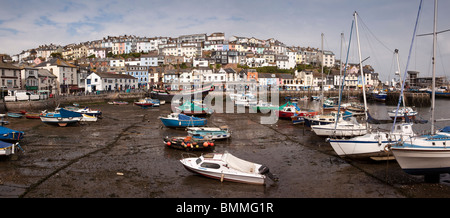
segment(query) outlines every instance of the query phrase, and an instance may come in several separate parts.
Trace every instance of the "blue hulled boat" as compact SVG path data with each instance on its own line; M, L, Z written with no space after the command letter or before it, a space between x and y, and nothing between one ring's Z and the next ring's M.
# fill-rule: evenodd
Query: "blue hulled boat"
M207 120L204 118L200 118L192 116L188 116L184 114L176 113L172 113L165 117L159 117L159 118L163 123L166 127L171 127L175 128L182 127L189 127L204 126L207 124Z
M48 112L44 111L42 115L40 117L41 121L48 124L57 124L60 126L65 126L68 124L76 123L82 119L83 118L82 114L62 108L58 109L59 112Z
M23 138L24 134L24 132L23 131L19 131L11 129L6 127L0 126L0 140L7 141L18 141Z

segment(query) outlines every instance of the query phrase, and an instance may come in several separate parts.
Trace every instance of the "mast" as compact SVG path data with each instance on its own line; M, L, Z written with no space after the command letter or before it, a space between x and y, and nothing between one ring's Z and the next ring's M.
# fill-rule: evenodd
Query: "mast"
M368 118L367 109L367 103L365 89L365 78L362 65L361 51L360 47L360 43L358 27L357 18L357 13L355 10L354 15L356 30L357 40L358 50L360 69L361 73L362 85L363 94L364 106L365 117L367 121ZM367 123L366 121L366 125L367 127Z
M400 79L400 84L403 84L403 82L400 69L399 60L398 49L394 49L396 50L394 51L396 55L397 63L398 70ZM403 91L401 94L402 94L401 96L404 109L406 107L404 95Z
M340 53L340 60L341 58L340 63L340 81L342 78L342 47L344 35L344 33L341 33L341 38ZM340 82L339 84L339 90L341 90L341 86L342 86Z
M437 24L437 0L435 0L434 5L434 18L433 37L433 48L432 67L432 91L431 118L431 133L433 136L435 132L434 128L435 122L435 71L436 67L435 66L436 48L437 34L436 30Z
M324 99L324 93L323 88L324 90L323 74L324 55L323 46L323 38L324 34L322 32L321 37L321 48L322 52L321 50L322 55L321 62L321 74L322 80L321 85L322 83L321 92L321 114L323 114L323 106L324 102L323 97Z

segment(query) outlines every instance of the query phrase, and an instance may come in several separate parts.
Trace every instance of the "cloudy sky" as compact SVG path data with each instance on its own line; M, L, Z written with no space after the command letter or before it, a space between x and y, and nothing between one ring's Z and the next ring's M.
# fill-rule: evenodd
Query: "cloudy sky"
M160 36L176 37L187 34L224 32L226 39L234 35L264 39L274 38L290 46L321 47L321 33L324 33L324 49L333 51L340 60L341 33L344 33L347 46L354 12L357 11L363 59L370 57L363 63L372 65L383 80L392 79L396 64L393 60L393 49L399 49L401 69L404 71L411 41L420 0L275 0L229 0L225 1L207 0L110 0L106 1L90 0L65 1L57 0L0 0L0 53L17 54L24 50L51 43L61 45L100 39L107 36L132 35L149 37ZM409 69L421 71L420 76L431 75L432 36L416 37ZM438 35L437 67L438 75L450 74L450 31ZM432 32L434 0L424 0L417 34ZM438 15L438 31L450 29L450 13L445 13L450 7L450 1L440 1ZM356 36L353 36L349 54L349 62L358 63ZM348 48L344 46L344 54Z

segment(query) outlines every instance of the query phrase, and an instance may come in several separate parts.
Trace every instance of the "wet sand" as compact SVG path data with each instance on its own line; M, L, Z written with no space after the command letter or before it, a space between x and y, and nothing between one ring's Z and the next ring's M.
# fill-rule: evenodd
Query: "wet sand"
M395 161L384 161L380 162L344 159L336 156L330 145L302 125L293 125L290 120L279 120L275 125L260 124L260 117L269 115L258 113L217 113L208 118L208 126L218 126L227 125L232 131L231 139L223 141L216 141L215 152L227 151L240 158L266 165L280 178L278 182L269 181L263 186L220 181L199 176L185 170L179 160L183 151L167 148L161 139L166 136L183 136L187 133L181 129L165 128L157 116L170 114L170 105L166 104L158 108L144 109L134 105L113 105L103 104L89 106L103 111L103 118L96 122L63 127L44 124L39 120L6 118L10 121L9 128L25 131L25 137L20 143L25 152L20 151L14 158L0 158L0 198L201 198L402 198L406 197L419 198L449 197L450 193L447 176L443 174L439 184L425 183L422 176L412 176L403 172ZM190 152L199 155L204 152Z

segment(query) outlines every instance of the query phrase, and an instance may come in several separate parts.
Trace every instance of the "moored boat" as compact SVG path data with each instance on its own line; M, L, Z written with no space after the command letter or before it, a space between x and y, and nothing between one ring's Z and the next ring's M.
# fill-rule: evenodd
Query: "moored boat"
M50 124L56 124L62 127L69 125L67 124L72 124L76 123L82 119L83 118L82 114L72 111L67 110L63 108L59 108L57 112L51 112L43 111L42 116L41 114L40 118L43 123Z
M338 139L334 138L328 139L330 143L336 154L340 156L361 157L388 156L392 156L387 146L391 143L406 139L408 137L414 135L412 123L401 123L396 125L393 132L380 131L372 132L363 135L350 138L346 139Z
M25 115L26 118L29 119L40 119L40 113L37 113L27 112Z
M5 141L12 142L16 142L22 139L23 139L24 133L23 131L14 130L6 127L0 126L0 140Z
M0 141L0 156L6 156L10 155L15 154L18 148L20 148L20 146L18 142L14 143L4 142L5 141Z
M208 138L206 138L199 136L186 136L170 137L166 136L163 140L164 144L168 147L183 150L189 151L192 150L204 150L208 149L210 150L214 149L214 141Z
M176 128L193 127L200 126L204 126L207 124L207 120L204 118L200 118L179 113L172 113L165 117L159 117L159 118L166 127Z
M187 170L204 176L222 181L228 181L252 184L263 185L266 183L266 178L268 177L275 181L279 180L269 171L269 168L263 165L255 163L238 158L227 152L222 153L213 153L205 154L199 157L183 157L180 161Z
M192 136L199 135L203 137L208 138L215 140L224 139L231 137L231 132L226 125L221 127L188 127L187 130L188 134Z

